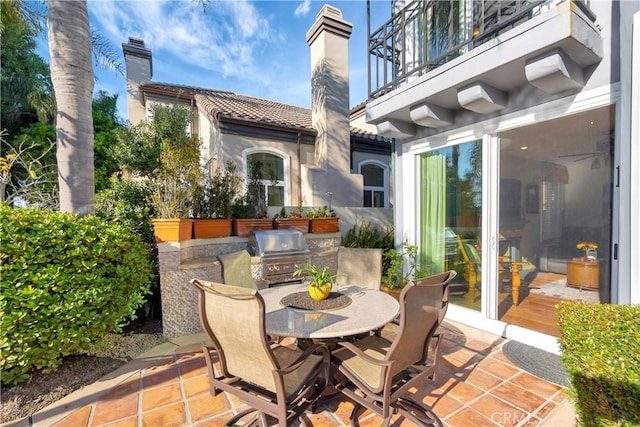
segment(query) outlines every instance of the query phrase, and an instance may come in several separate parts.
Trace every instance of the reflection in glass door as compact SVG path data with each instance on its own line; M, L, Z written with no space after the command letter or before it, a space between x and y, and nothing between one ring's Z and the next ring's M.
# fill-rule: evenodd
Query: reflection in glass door
M417 212L419 236L417 243L419 248L420 261L423 267L427 267L433 274L448 270L455 270L459 273L451 287L450 302L480 311L481 268L481 256L482 163L482 141L478 140L449 147L433 150L418 156L418 197Z
M561 300L579 300L593 303L610 301L610 265L612 208L612 183L614 164L614 106L609 106L500 133L499 227L497 300L499 320L555 336L559 334L554 306Z

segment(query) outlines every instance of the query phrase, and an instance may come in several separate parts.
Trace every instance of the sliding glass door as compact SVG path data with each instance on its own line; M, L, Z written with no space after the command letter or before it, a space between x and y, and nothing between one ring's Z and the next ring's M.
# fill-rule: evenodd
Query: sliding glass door
M481 141L477 140L449 147L433 150L418 156L418 223L418 245L422 264L435 274L447 270L456 270L459 274L451 288L452 302L480 311L480 295L482 268L481 251L482 168Z
M552 335L559 334L554 306L561 300L577 300L593 303L610 301L612 202L614 160L614 105L600 108L499 133L499 226L497 302L497 319Z
M610 301L612 207L615 148L614 106L607 106L484 136L483 140L475 140L422 152L416 156L416 240L422 265L434 273L452 269L458 272L451 294L451 303L482 312L484 317L554 336L559 334L554 306L562 300L576 300L594 303ZM484 157L495 169L483 164L483 141L486 152ZM489 231L489 242L483 241L483 229Z

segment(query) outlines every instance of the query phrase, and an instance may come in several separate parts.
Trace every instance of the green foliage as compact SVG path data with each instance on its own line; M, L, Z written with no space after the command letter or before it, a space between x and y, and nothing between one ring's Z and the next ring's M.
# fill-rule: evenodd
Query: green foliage
M179 105L163 106L153 106L153 122L133 126L121 133L114 149L114 157L122 169L135 175L149 178L150 200L159 218L185 218L189 216L189 206L193 203L194 193L202 181L202 172L200 168L200 142L197 136L187 134L186 129L190 122L191 114L187 107Z
M640 426L640 342L640 306L601 304L588 304L564 301L556 307L561 334L559 341L562 352L561 357L565 365L571 385L569 397L574 401L580 424L586 426Z
M420 266L418 259L417 246L408 244L405 240L403 243L403 248L402 252L392 249L384 252L383 257L389 263L389 267L385 270L381 281L384 286L390 289L402 289L410 280L427 277L430 273L428 269ZM408 263L406 267L404 263Z
M246 194L237 198L232 204L232 218L238 219L242 219L255 218L255 210L253 205L251 199L248 194Z
M321 207L314 209L311 210L306 213L306 217L311 218L335 218L336 214L334 210L328 208L326 205Z
M58 183L55 145L56 135L54 126L41 122L36 122L28 125L19 130L19 134L14 136L10 144L2 147L2 152L20 151L24 147L23 162L32 165L31 171L27 171L21 162L15 162L11 175L12 183L7 187L5 196L7 200L11 198L11 192L16 189L26 192L26 179L34 180L33 176L29 176L37 166L39 174L46 173L46 176L37 176L37 184L31 183L27 194L20 194L19 197L27 201L30 205L50 209L57 209L57 187ZM101 90L93 101L94 147L95 179L96 192L108 187L110 177L121 169L112 155L112 147L116 140L116 132L124 127L117 115L117 94L110 96ZM30 159L37 159L37 163L30 161Z
M40 152L46 151L49 147L49 141L56 141L56 136L55 129L53 125L40 122L37 122L21 129L19 134L16 139L18 141L28 143L33 143L35 148ZM55 164L56 160L55 151L54 150L42 161L49 164ZM32 155L36 155L38 153L32 153Z
M248 181L244 195L236 199L232 206L232 217L241 219L250 218L267 218L267 213L266 199L264 192L264 187L261 182L261 178L263 175L263 163L259 161L250 160L248 164Z
M154 171L160 166L160 154L162 150L162 140L155 137L152 131L151 124L146 122L135 125L116 131L116 141L112 149L112 155L116 162L122 170L146 177L152 176Z
M163 151L179 149L185 145L193 145L197 137L188 135L186 130L191 120L191 113L185 105L153 105L152 110L152 120L128 127L119 131L117 135L117 141L113 148L113 156L120 167L124 170L140 176L149 177L155 176L158 170L168 166L161 159Z
M361 221L346 232L342 238L341 245L346 247L363 248L382 248L384 253L394 249L394 229L390 226L385 232L375 227L369 222ZM383 277L391 266L390 259L383 256Z
M341 245L346 247L363 248L381 248L385 250L393 249L394 245L394 232L393 228L389 228L385 231L379 229L375 227L369 222L362 221L358 224L357 224L346 232L342 239Z
M304 209L300 206L287 210L287 208L283 206L278 213L274 215L274 218L289 218L293 219L300 218L310 218L309 213L304 214Z
M242 182L242 178L237 171L237 167L233 162L229 161L224 166L224 168L215 170L213 174L205 183L204 187L199 188L195 197L193 210L195 218L208 218L215 219L222 218L227 219L232 218L233 205L238 196L238 191Z
M0 367L3 384L18 383L28 379L33 371L48 373L58 369L64 356L82 353L101 343L106 333L120 330L125 319L133 314L142 303L147 292L151 268L147 248L140 239L118 224L112 224L91 215L80 218L71 214L31 209L11 209L0 205L0 234L3 238L0 256L1 273L0 288Z
M94 141L94 165L95 187L97 192L106 188L109 186L111 176L120 170L120 168L114 156L112 147L116 144L118 134L124 127L123 123L117 115L117 104L118 94L109 95L104 91L99 91L97 97L93 99L92 109L93 115Z
M2 69L0 76L0 128L8 131L10 140L19 133L19 129L39 120L51 123L55 112L55 105L52 94L49 67L41 57L35 53L36 47L36 38L40 33L42 28L38 21L30 19L35 11L26 9L36 7L35 2L1 1L0 6L0 37L2 44L0 51L0 62Z
M199 166L199 142L196 136L184 140L183 146L171 145L165 146L161 154L161 165L154 175L150 182L151 195L150 200L160 218L185 218L189 216L189 204L193 202L194 194L201 180L201 172Z
M120 178L113 176L110 181L108 188L97 194L96 199L96 215L107 220L120 224L141 238L145 243L154 243L152 219L156 216L153 208L148 202L150 195L150 189L143 184L139 182L125 178Z
M297 268L293 273L293 277L308 276L311 278L310 286L319 287L329 286L330 289L332 289L335 283L336 275L331 274L327 266L324 266L321 270L317 265L312 264Z

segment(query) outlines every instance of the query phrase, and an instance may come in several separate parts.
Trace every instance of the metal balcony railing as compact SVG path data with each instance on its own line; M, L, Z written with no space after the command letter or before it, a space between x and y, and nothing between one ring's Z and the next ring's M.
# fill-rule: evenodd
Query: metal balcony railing
M403 9L394 14L393 17L373 32L369 31L368 49L369 53L369 99L376 98L442 65L520 24L547 9L552 0L525 0L509 1L487 0L409 0ZM370 1L367 0L368 27L371 21Z

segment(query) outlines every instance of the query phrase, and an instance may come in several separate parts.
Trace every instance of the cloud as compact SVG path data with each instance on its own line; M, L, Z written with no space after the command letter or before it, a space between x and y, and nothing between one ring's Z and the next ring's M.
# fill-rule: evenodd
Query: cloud
M261 16L256 10L254 6L246 1L234 1L230 2L225 2L229 8L232 20L236 28L240 30L239 36L245 39L257 38L258 39L267 39L269 35L270 27L269 21Z
M158 0L154 1L101 0L88 2L92 29L96 30L112 43L116 51L132 36L142 38L153 53L154 81L214 88L302 106L310 105L309 47L306 43L305 34L311 24L310 9L323 3L308 0L292 2L268 1L211 1L205 10L195 1ZM363 16L363 3L339 2L341 7L353 12L344 16ZM292 19L291 13L295 6L295 16L301 19ZM124 80L120 78L121 85L124 91ZM357 53L360 48L349 50Z
M305 0L297 6L294 12L295 17L305 16L309 13L311 4L311 0Z
M174 60L207 70L220 73L225 77L256 79L265 59L260 53L274 40L282 40L284 37L280 31L272 27L270 21L257 11L254 5L246 1L226 1L214 2L204 11L193 2L177 1L102 1L89 3L92 21L99 26L99 31L116 46L126 42L129 36L144 38L146 46L153 50L154 60L164 55L171 56Z

